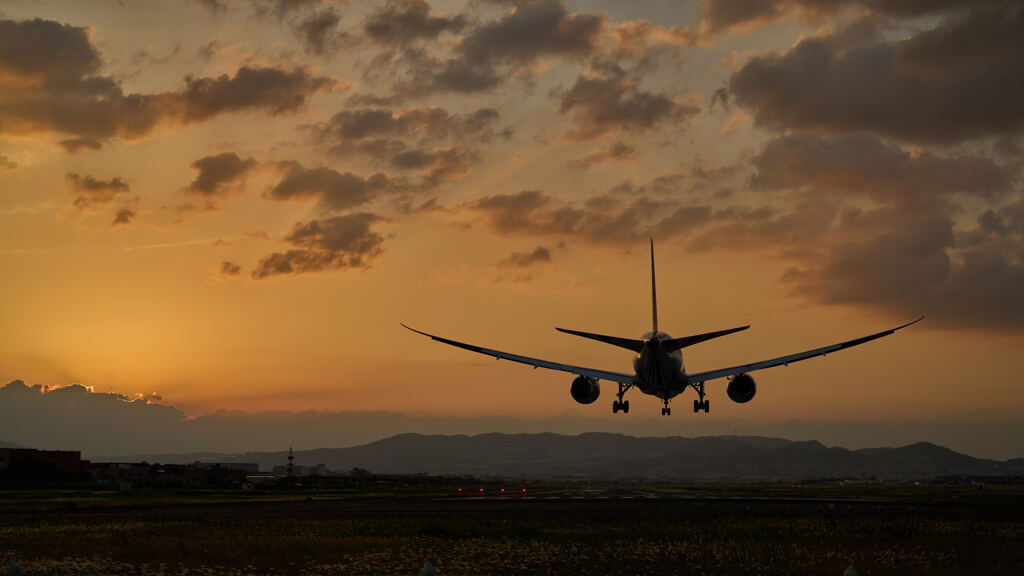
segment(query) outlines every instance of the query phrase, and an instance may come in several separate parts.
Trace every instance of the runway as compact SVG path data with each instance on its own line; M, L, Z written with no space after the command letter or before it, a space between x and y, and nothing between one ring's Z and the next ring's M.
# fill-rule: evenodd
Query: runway
M489 489L465 490L454 495L435 498L439 501L472 503L479 502L584 502L636 501L723 502L798 503L802 504L813 503L829 504L839 502L846 503L886 505L901 503L906 505L907 501L877 499L762 496L739 494L716 493L646 488L641 489L618 486L605 488L578 488L562 490L543 490L534 492L527 489Z

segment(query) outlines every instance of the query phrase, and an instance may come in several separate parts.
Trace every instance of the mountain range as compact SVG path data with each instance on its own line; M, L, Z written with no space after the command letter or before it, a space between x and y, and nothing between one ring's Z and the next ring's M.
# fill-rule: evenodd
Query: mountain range
M586 433L574 436L549 433L532 434L426 435L408 433L353 447L295 451L295 465L310 466L324 464L330 471L345 472L357 467L377 473L408 474L458 474L515 478L654 479L709 481L781 481L828 478L903 480L926 480L949 475L986 476L1024 476L1024 458L999 461L976 458L927 442L892 448L851 449L828 447L819 442L748 436L666 437L637 437L606 433ZM264 471L287 463L287 451L234 454L211 453L132 455L131 460L167 463L212 462L257 462Z

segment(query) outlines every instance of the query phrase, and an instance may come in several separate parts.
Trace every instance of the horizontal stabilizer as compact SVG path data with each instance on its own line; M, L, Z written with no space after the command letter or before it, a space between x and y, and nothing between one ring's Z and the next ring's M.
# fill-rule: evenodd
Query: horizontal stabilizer
M610 344L619 347L628 349L638 353L644 348L644 341L640 340L590 333L560 328L555 327L558 331L595 340Z
M666 340L662 342L667 351L672 352L708 340L748 329L749 325L740 327L690 336Z

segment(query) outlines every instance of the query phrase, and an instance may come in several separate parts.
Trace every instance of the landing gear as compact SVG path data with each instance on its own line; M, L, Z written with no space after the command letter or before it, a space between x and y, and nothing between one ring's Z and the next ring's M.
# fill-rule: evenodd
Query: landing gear
M618 383L618 390L617 394L618 400L614 401L612 407L613 413L617 413L621 410L624 414L629 412L629 402L624 400L623 399L624 395L634 384L628 384Z
M704 381L690 385L695 389L699 397L699 399L694 400L693 407L694 413L698 413L702 410L707 414L709 411L709 401L705 399Z
M662 416L668 416L671 414L671 410L668 404L669 404L669 399L664 397L663 402L664 402L664 406L661 411Z

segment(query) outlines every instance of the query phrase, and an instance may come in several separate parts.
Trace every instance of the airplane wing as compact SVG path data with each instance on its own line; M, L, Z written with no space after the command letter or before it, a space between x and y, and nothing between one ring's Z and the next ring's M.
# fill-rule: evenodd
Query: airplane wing
M400 324L411 331L428 337L436 341L497 358L547 369L568 372L601 380L606 380L626 384L634 383L635 375L619 373L564 364L498 351L460 342L436 336L412 328L404 324Z
M920 318L898 327L867 336L828 346L810 350L769 360L687 375L688 383L697 383L734 375L792 363L819 356L823 356L827 354L861 344L892 334L896 331L921 321L926 316L921 316Z

